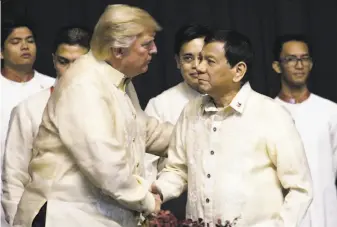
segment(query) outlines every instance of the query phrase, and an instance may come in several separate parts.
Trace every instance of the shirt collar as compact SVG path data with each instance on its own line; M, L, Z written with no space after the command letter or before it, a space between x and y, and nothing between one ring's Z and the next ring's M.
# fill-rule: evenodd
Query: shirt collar
M278 95L279 99L280 99L285 102L288 103L292 104L296 104L301 103L308 99L310 95L310 92L308 90L301 96L297 98L295 98L286 94L281 90L279 94Z
M108 80L110 80L116 87L124 92L125 92L126 85L130 82L131 79L127 78L124 74L114 68L109 64L105 61L98 61L93 55L91 51L90 52L89 50L88 55L95 59L98 64L100 65L104 75L107 75Z
M237 112L242 114L248 98L250 93L252 90L251 86L250 86L249 82L248 82L244 84L240 90L233 99L229 105L230 106L225 107L226 110L229 107L236 111ZM204 99L203 97L203 102L202 107L205 109L202 109L206 112L215 112L219 111L219 108L216 107L214 102L212 98L208 95L205 95Z

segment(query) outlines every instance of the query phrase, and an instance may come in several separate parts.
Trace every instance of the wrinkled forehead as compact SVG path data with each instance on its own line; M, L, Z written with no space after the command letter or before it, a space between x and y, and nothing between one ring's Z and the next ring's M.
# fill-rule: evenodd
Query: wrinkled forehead
M201 53L204 56L224 56L224 44L223 42L219 42L215 41L215 42L206 43L203 47Z

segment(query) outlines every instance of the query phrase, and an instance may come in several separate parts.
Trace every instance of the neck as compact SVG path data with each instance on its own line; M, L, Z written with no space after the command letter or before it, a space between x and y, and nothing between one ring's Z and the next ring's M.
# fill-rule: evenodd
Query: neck
M4 66L4 67L1 71L2 75L6 78L13 81L18 82L26 82L33 78L34 74L34 69L33 71L32 67L13 68L9 66Z
M307 87L307 85L299 86L298 87L292 86L293 87L286 85L282 80L282 88L279 94L279 98L283 100L284 101L294 103L300 103L304 101L309 97L310 93Z
M233 99L237 94L240 91L238 90L233 90L231 91L226 93L220 96L216 97L212 97L214 102L216 106L217 107L221 108L222 107L226 107L230 104Z

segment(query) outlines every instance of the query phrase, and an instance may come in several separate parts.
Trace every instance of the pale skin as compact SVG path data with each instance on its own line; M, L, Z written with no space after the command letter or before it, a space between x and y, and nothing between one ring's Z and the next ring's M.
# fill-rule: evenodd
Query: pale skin
M282 87L281 88L282 92L288 96L296 99L301 97L308 92L307 81L308 77L313 65L312 62L305 64L301 61L298 61L295 66L290 66L285 63L282 63L278 61L274 61L272 65L273 69L279 74L281 74L281 83ZM280 56L282 58L289 56L295 56L298 58L305 57L309 56L309 51L308 47L305 43L298 41L289 41L284 44Z
M60 44L54 54L52 54L54 67L56 71L57 78L58 78L62 77L71 64L81 56L87 53L88 49L79 45Z
M157 53L157 49L156 45L154 41L155 37L155 32L149 30L145 30L144 32L137 36L136 40L133 42L129 48L111 48L112 53L110 58L106 60L111 66L124 74L129 78L132 78L136 76L144 73L148 71L148 66L150 63L153 55Z
M1 53L1 57L4 61L4 66L2 72L8 79L17 78L14 80L18 80L21 82L25 82L29 80L34 74L33 65L35 61L36 57L36 47L34 38L31 30L26 27L19 27L15 28L5 41Z

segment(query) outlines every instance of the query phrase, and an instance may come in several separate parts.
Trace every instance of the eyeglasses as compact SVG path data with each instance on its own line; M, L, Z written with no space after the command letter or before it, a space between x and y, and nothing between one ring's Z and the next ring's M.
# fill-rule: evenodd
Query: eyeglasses
M302 66L308 66L311 62L312 64L312 58L309 56L298 57L296 56L287 56L283 58L280 58L280 62L293 67L297 65L299 61L304 65Z

